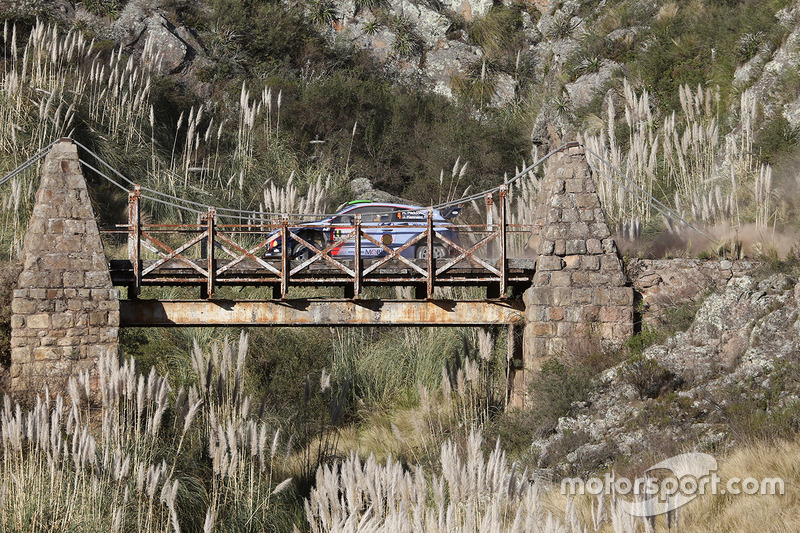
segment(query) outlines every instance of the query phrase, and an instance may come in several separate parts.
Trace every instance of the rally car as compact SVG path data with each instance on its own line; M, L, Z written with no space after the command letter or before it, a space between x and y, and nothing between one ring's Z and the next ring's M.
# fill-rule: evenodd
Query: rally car
M362 231L392 250L399 248L427 229L427 208L413 205L386 203L362 202L353 202L343 205L336 214L320 220L292 226L289 230L318 249L322 249L330 243L335 242L353 231L355 216L361 215ZM450 221L460 213L462 207L456 206L442 212L433 209L433 222L434 230L457 244L457 230ZM429 253L427 237L399 254L409 258L427 258ZM355 240L352 238L331 249L330 256L347 258L355 256ZM266 246L266 257L275 256L282 254L282 239L279 231L275 231L268 238ZM361 238L361 257L381 257L387 255L386 251L377 246L367 238ZM313 250L290 238L290 257L297 259L307 259L314 255ZM450 255L450 247L436 238L432 253L434 258L443 258Z

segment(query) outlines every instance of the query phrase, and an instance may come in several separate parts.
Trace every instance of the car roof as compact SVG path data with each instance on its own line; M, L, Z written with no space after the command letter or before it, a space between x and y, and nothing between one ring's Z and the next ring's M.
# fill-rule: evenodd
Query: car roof
M427 207L404 204L381 202L356 201L354 202L350 202L341 206L337 209L337 213L357 207L366 207L373 206L377 207L396 208L406 210L421 210L427 209Z

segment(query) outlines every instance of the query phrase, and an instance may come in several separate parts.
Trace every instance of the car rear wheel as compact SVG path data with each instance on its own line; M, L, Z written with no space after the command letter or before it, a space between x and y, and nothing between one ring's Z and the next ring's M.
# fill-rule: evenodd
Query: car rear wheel
M441 259L447 257L447 252L443 245L438 244L433 244L433 259ZM416 259L428 259L428 248L427 244L421 244L416 247L415 254Z

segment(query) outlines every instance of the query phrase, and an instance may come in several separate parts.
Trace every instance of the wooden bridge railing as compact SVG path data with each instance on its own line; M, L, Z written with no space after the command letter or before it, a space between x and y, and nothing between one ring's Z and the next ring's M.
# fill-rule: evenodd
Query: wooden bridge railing
M432 298L436 285L486 285L492 297L502 297L510 284L529 283L533 266L533 260L508 260L508 241L510 233L526 236L532 230L521 226L508 226L506 219L506 190L501 188L497 205L498 220L492 220L494 197L487 194L488 223L479 225L453 225L434 218L433 208L429 208L417 223L363 223L360 215L355 215L352 223L312 227L293 221L285 214L279 222L268 224L220 224L214 208L210 208L198 224L148 224L142 222L140 192L137 186L129 195L129 222L103 232L108 233L127 234L127 260L111 260L112 276L116 285L127 285L131 296L135 297L143 285L201 285L204 297L211 297L219 285L271 285L274 298L286 298L291 285L343 285L347 296L359 298L365 285L396 285L417 287L417 297ZM410 229L416 234L396 248L391 246L391 239L376 238L376 234ZM352 257L344 258L333 254L344 245L353 247ZM280 236L280 254L270 254L269 247L276 234ZM312 229L328 236L322 242L309 236ZM422 258L416 257L415 250L423 245L428 251ZM447 251L446 257L434 257L436 248ZM299 258L294 252L304 250Z

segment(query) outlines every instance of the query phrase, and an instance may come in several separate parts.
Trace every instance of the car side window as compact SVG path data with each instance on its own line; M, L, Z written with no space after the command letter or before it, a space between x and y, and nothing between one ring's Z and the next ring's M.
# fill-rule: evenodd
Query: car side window
M337 216L332 219L330 223L333 225L352 225L354 222L354 215L350 213L345 214Z
M357 214L362 215L362 223L367 224L373 224L377 223L390 222L396 211L396 209L388 206L363 206L349 211L345 216L349 216L353 217Z

